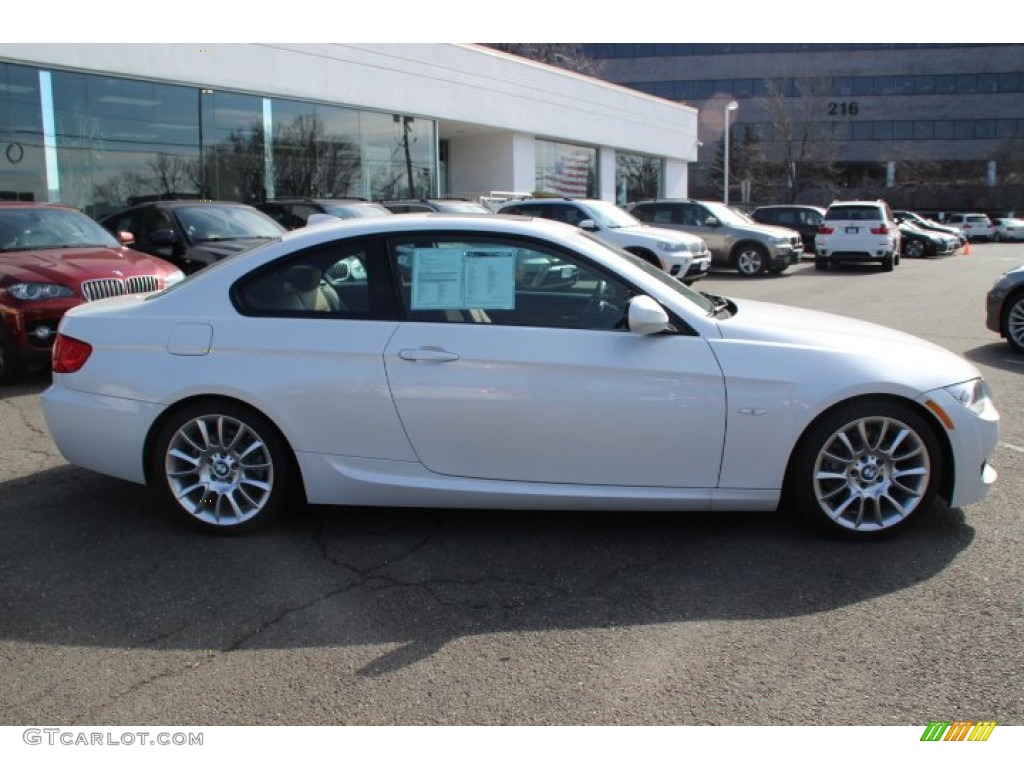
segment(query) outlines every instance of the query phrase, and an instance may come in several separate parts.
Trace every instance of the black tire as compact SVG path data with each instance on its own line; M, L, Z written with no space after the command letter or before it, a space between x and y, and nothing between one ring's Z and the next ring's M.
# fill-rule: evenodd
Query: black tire
M827 270L829 266L828 260L820 256L815 255L814 264L816 270Z
M831 534L850 539L873 539L891 534L919 518L933 503L943 472L943 456L933 425L912 406L895 401L878 399L859 399L833 408L817 420L802 437L793 455L786 485L786 497L805 520Z
M925 254L925 246L923 242L918 240L909 240L904 249L904 255L910 258L922 258Z
M993 242L1000 242L1002 238L1002 237L999 231L995 231L993 234L992 238Z
M769 254L763 246L755 243L743 243L734 250L732 256L732 261L739 274L745 277L754 277L764 275L768 270Z
M0 384L11 384L15 383L23 378L27 372L24 364L21 360L4 340L0 335Z
M1005 304L1002 315L1002 334L1013 349L1024 354L1024 292L1011 296Z
M883 271L891 272L894 268L894 257L892 253L891 253L884 256L881 263Z
M150 456L150 484L170 509L204 531L222 534L244 533L265 526L280 514L291 500L295 479L291 451L272 423L258 412L231 401L209 400L195 402L175 412L159 427Z

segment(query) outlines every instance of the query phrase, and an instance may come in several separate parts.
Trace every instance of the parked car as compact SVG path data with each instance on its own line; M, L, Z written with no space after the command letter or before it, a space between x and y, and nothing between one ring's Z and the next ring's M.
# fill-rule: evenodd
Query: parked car
M287 230L264 213L246 204L224 201L182 200L161 200L148 202L116 212L100 219L100 223L111 232L136 249L169 260L188 275L224 258L280 237Z
M795 230L801 234L804 253L813 255L815 247L815 238L820 224L824 217L825 208L806 205L770 205L756 208L750 215L753 220L765 224L780 226Z
M986 328L1000 334L1015 351L1024 353L1024 264L1008 271L998 278L987 295Z
M976 366L940 346L880 326L805 309L698 293L647 262L562 223L508 216L393 217L339 221L301 229L201 272L169 291L145 298L128 296L74 308L65 315L55 347L53 384L41 394L45 420L58 447L71 464L152 487L170 509L206 531L246 531L289 509L294 499L328 505L661 511L776 510L781 503L836 534L870 540L922 518L939 494L954 508L980 501L996 476L988 461L998 442L998 413ZM537 291L515 281L515 251L532 251L576 266L580 279L567 291ZM412 259L407 280L396 264L400 253ZM366 279L348 279L358 261Z
M904 257L917 258L953 254L959 246L959 240L955 235L926 230L920 228L909 219L898 223L901 237L901 252Z
M899 223L909 222L921 229L952 236L956 238L958 242L958 247L966 244L967 238L959 229L941 224L933 220L911 211L898 210L893 212L895 220Z
M10 383L21 377L28 369L48 366L59 321L68 309L85 302L128 293L142 293L159 290L182 280L185 276L169 262L126 248L89 217L73 208L57 204L24 202L0 202L0 383Z
M1000 217L991 219L994 228L992 239L995 241L1020 240L1024 239L1024 220L1013 218Z
M890 271L900 262L900 230L888 205L883 200L867 201L853 201L833 202L828 208L816 238L815 267L820 270L845 262L879 262L885 271Z
M564 198L540 198L507 203L498 209L499 213L550 219L584 229L603 241L639 256L672 276L690 284L706 276L710 267L711 254L703 240L687 233L646 225L614 204L603 200Z
M712 254L712 267L734 269L745 277L784 272L791 264L799 263L803 252L802 238L798 231L758 223L724 204L710 201L664 199L638 202L628 205L627 210L639 220L651 225L687 232L703 239Z
M394 213L428 213L432 212L449 213L480 213L491 214L492 210L479 203L460 199L402 199L381 201L381 205Z
M344 218L391 215L391 211L378 203L359 199L299 198L279 198L255 204L254 207L263 212L289 230L306 226L310 216L319 213Z
M942 223L961 231L969 241L986 241L992 239L995 231L992 223L988 216L984 214L962 213L947 214Z

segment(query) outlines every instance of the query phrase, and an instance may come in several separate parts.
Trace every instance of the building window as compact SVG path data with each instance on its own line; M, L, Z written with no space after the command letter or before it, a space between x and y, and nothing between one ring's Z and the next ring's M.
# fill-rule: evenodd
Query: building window
M633 201L656 198L660 195L662 187L662 162L660 158L630 153L616 153L616 201L620 206Z
M0 63L0 200L47 200L45 161L43 149L43 128L38 71L32 68Z
M596 197L597 182L596 173L597 149L588 147L536 140L536 191L568 197Z

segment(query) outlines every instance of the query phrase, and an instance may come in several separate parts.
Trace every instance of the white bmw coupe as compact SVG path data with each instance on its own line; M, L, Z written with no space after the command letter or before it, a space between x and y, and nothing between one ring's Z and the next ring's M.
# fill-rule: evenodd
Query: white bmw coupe
M565 224L517 217L426 214L343 221L302 229L216 264L159 293L97 301L68 311L61 324L53 358L53 384L43 394L44 415L57 445L71 464L154 487L170 507L205 529L234 533L265 524L298 500L328 505L691 511L793 509L835 533L860 539L886 534L921 516L939 495L954 507L980 501L997 474L987 461L997 445L998 415L978 370L958 355L907 334L842 317L752 301L729 300L694 291L645 262ZM544 275L525 274L539 263Z

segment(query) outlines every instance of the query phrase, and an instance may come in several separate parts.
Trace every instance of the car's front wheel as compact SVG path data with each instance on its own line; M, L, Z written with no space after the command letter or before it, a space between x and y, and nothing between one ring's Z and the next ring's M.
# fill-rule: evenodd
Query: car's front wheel
M171 508L202 529L220 533L239 533L262 526L281 513L291 497L293 475L289 449L272 424L259 413L233 402L213 400L194 403L174 413L159 429L151 455L150 476L152 484Z
M905 246L904 253L907 257L914 258L919 258L924 256L925 252L925 246L923 242L918 240L909 240Z
M933 503L943 469L942 454L933 427L912 406L890 400L864 399L838 406L821 417L804 436L794 454L786 491L801 515L813 524L846 538L867 539L885 535L903 527Z
M1020 293L1009 299L1003 314L1002 332L1008 343L1018 352L1024 352L1024 293Z
M734 253L733 258L736 269L742 276L751 277L762 275L768 270L768 261L769 257L766 249L759 245L751 243L743 245Z

